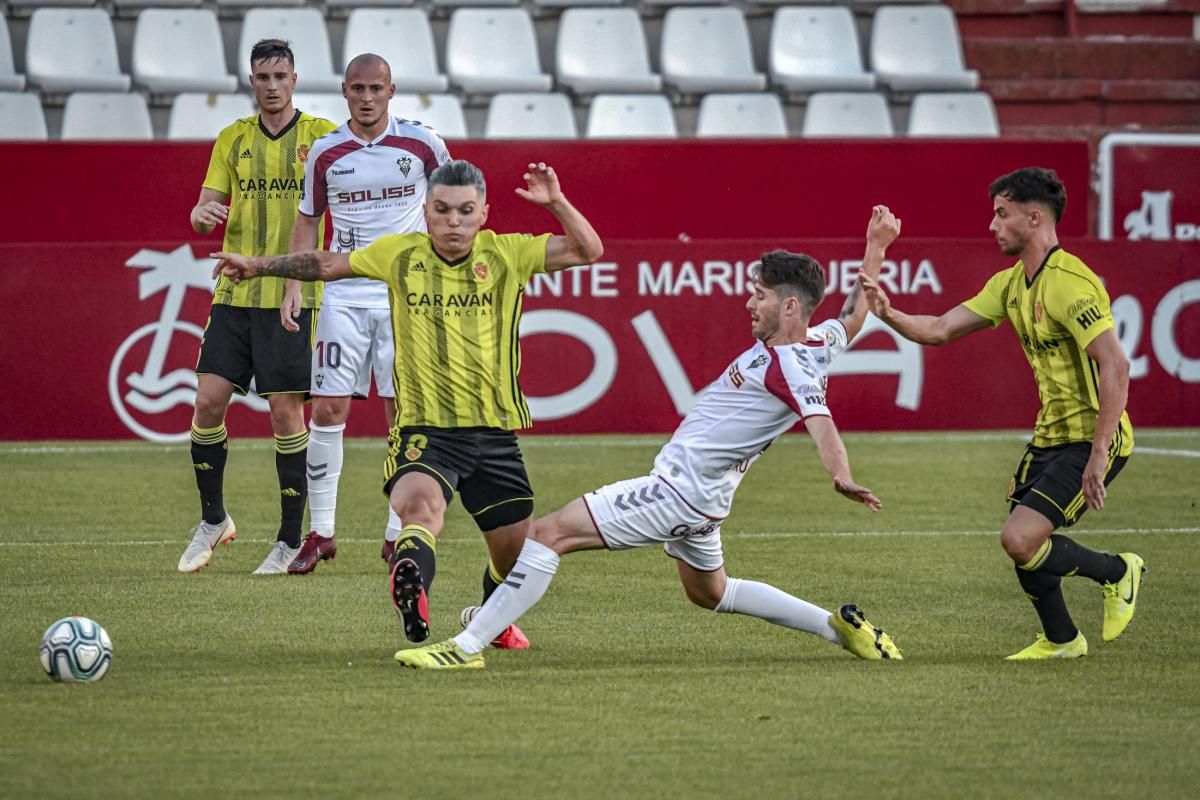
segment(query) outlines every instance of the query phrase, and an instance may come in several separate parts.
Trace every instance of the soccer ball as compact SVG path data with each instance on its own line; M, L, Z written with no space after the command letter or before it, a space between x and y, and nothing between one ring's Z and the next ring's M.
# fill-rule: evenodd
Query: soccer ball
M46 631L40 644L40 660L45 671L54 681L91 683L102 679L107 672L112 658L112 642L107 632L95 621L85 617L71 616L56 621Z

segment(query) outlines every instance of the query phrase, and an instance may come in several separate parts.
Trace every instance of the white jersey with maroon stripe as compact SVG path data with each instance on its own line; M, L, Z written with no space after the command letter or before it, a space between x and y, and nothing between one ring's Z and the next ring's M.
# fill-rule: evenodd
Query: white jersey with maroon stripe
M435 168L451 159L445 144L435 131L423 125L391 117L387 129L373 141L362 140L352 133L347 122L314 143L305 163L305 189L298 210L307 216L321 216L327 208L331 213L333 231L330 249L334 252L347 252L365 247L384 234L422 232L426 230L423 213L428 177ZM388 308L388 290L385 283L364 278L352 278L325 284L323 304L373 308Z
M669 441L656 456L653 471L670 485L691 507L716 520L727 516L736 490L749 467L776 438L791 428L800 419L816 415L831 416L825 398L829 365L847 346L847 333L840 321L830 319L808 330L808 341L771 348L759 342L736 358L723 375L704 389Z

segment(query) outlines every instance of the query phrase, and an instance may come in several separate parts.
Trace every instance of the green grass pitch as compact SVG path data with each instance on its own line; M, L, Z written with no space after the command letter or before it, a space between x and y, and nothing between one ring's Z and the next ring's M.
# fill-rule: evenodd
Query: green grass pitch
M377 554L386 517L379 481L383 442L350 440L341 485L338 558L307 577L250 578L274 537L278 505L270 442L233 440L225 496L240 536L197 575L174 571L199 509L185 447L133 443L0 444L0 797L775 798L1195 797L1200 737L1200 430L1139 431L1136 452L1099 513L1089 512L1072 535L1090 547L1139 552L1149 569L1135 622L1118 642L1100 640L1101 590L1085 579L1065 580L1068 602L1091 647L1087 659L1060 663L1006 663L1001 658L1031 642L1037 621L995 536L1006 512L1002 496L1024 446L1021 433L846 435L856 479L877 491L885 507L875 516L833 493L806 436L786 436L750 471L724 529L729 574L766 581L827 608L855 601L904 648L903 663L863 662L816 638L746 618L701 611L685 601L672 562L658 550L570 555L545 599L521 623L535 645L527 652L488 652L488 669L462 673L418 673L398 668L391 653L407 644L386 596L384 567ZM644 474L664 437L523 438L541 513L608 481ZM49 622L73 612L100 620L114 639L114 664L105 680L90 686L55 685L40 671L36 645ZM457 502L447 520L432 603L434 640L456 633L460 608L478 601L486 549Z

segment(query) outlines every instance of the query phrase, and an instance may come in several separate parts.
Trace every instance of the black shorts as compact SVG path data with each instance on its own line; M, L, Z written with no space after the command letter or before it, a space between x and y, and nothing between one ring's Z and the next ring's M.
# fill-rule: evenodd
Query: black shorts
M276 393L308 393L311 385L311 360L315 315L312 309L302 309L296 321L301 330L292 334L281 326L279 309L252 308L213 304L205 329L196 370L197 374L215 374L231 382L239 394L246 394L253 378L257 393L264 396Z
M464 507L472 515L481 531L488 531L523 520L533 513L533 494L515 433L493 427L445 428L414 426L391 429L389 433L389 454L385 464L384 492L389 496L396 481L406 473L417 470L438 480L447 503L458 491Z
M1079 442L1046 448L1028 445L1009 486L1010 512L1019 505L1029 507L1050 519L1056 528L1071 527L1088 508L1082 490L1082 478L1091 453L1091 443ZM1129 458L1115 455L1116 445L1115 439L1110 452L1104 481L1106 486L1116 477Z

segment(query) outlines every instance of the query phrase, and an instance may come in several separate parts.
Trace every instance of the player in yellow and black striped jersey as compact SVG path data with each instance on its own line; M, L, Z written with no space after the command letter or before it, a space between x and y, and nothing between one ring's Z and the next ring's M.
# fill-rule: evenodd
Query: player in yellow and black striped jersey
M1060 249L1055 228L1067 204L1065 189L1053 171L1027 167L999 178L990 186L994 215L990 228L1005 255L1020 257L1015 265L994 275L977 295L939 317L907 315L893 308L877 281L862 277L872 311L900 334L919 343L937 345L1008 320L1012 324L1035 375L1042 403L1033 434L1009 487L1010 515L1001 532L1001 543L1016 565L1019 582L1033 603L1044 629L1034 644L1008 657L1015 660L1085 656L1088 644L1069 616L1061 590L1061 576L1079 574L1103 585L1105 642L1118 637L1132 619L1144 561L1134 553L1115 555L1090 550L1054 530L1074 524L1087 508L1102 509L1108 485L1121 470L1133 449L1133 429L1126 411L1129 363L1116 335L1108 294L1100 280L1079 258Z
M520 354L518 331L524 287L532 274L591 263L602 255L602 242L588 221L566 200L552 167L531 163L519 196L548 210L562 224L564 235L497 234L481 229L487 218L486 187L482 173L467 161L450 161L429 176L425 212L428 232L383 236L369 246L347 254L313 251L266 259L221 252L217 270L239 281L267 274L309 281L367 277L388 283L396 346L394 382L398 409L385 468L385 491L405 526L392 559L391 594L410 641L423 641L428 635L428 595L436 566L435 545L449 500L456 491L487 540L492 569L485 579L485 598L505 578L519 554L529 528L534 500L514 431L532 423L518 381ZM503 647L528 647L528 642L513 625L492 644Z
M237 531L223 504L223 478L228 438L223 421L233 392L245 395L253 379L257 392L268 398L276 443L276 462L280 488L281 518L276 544L255 574L282 574L298 550L307 490L305 471L307 437L302 404L309 389L313 326L320 297L319 284L310 285L304 297L300 333L288 333L279 325L279 309L284 296L285 280L266 276L236 285L224 278L218 281L197 364L198 383L192 431L192 454L203 517L177 567L183 572L196 572L210 561L213 545L232 539ZM314 141L337 127L333 123L301 113L293 107L294 56L286 41L272 39L258 42L251 51L251 79L260 111L256 116L238 120L221 131L214 146L200 195L189 219L195 231L205 235L224 222L224 248L249 255L286 254L303 189L304 161Z

